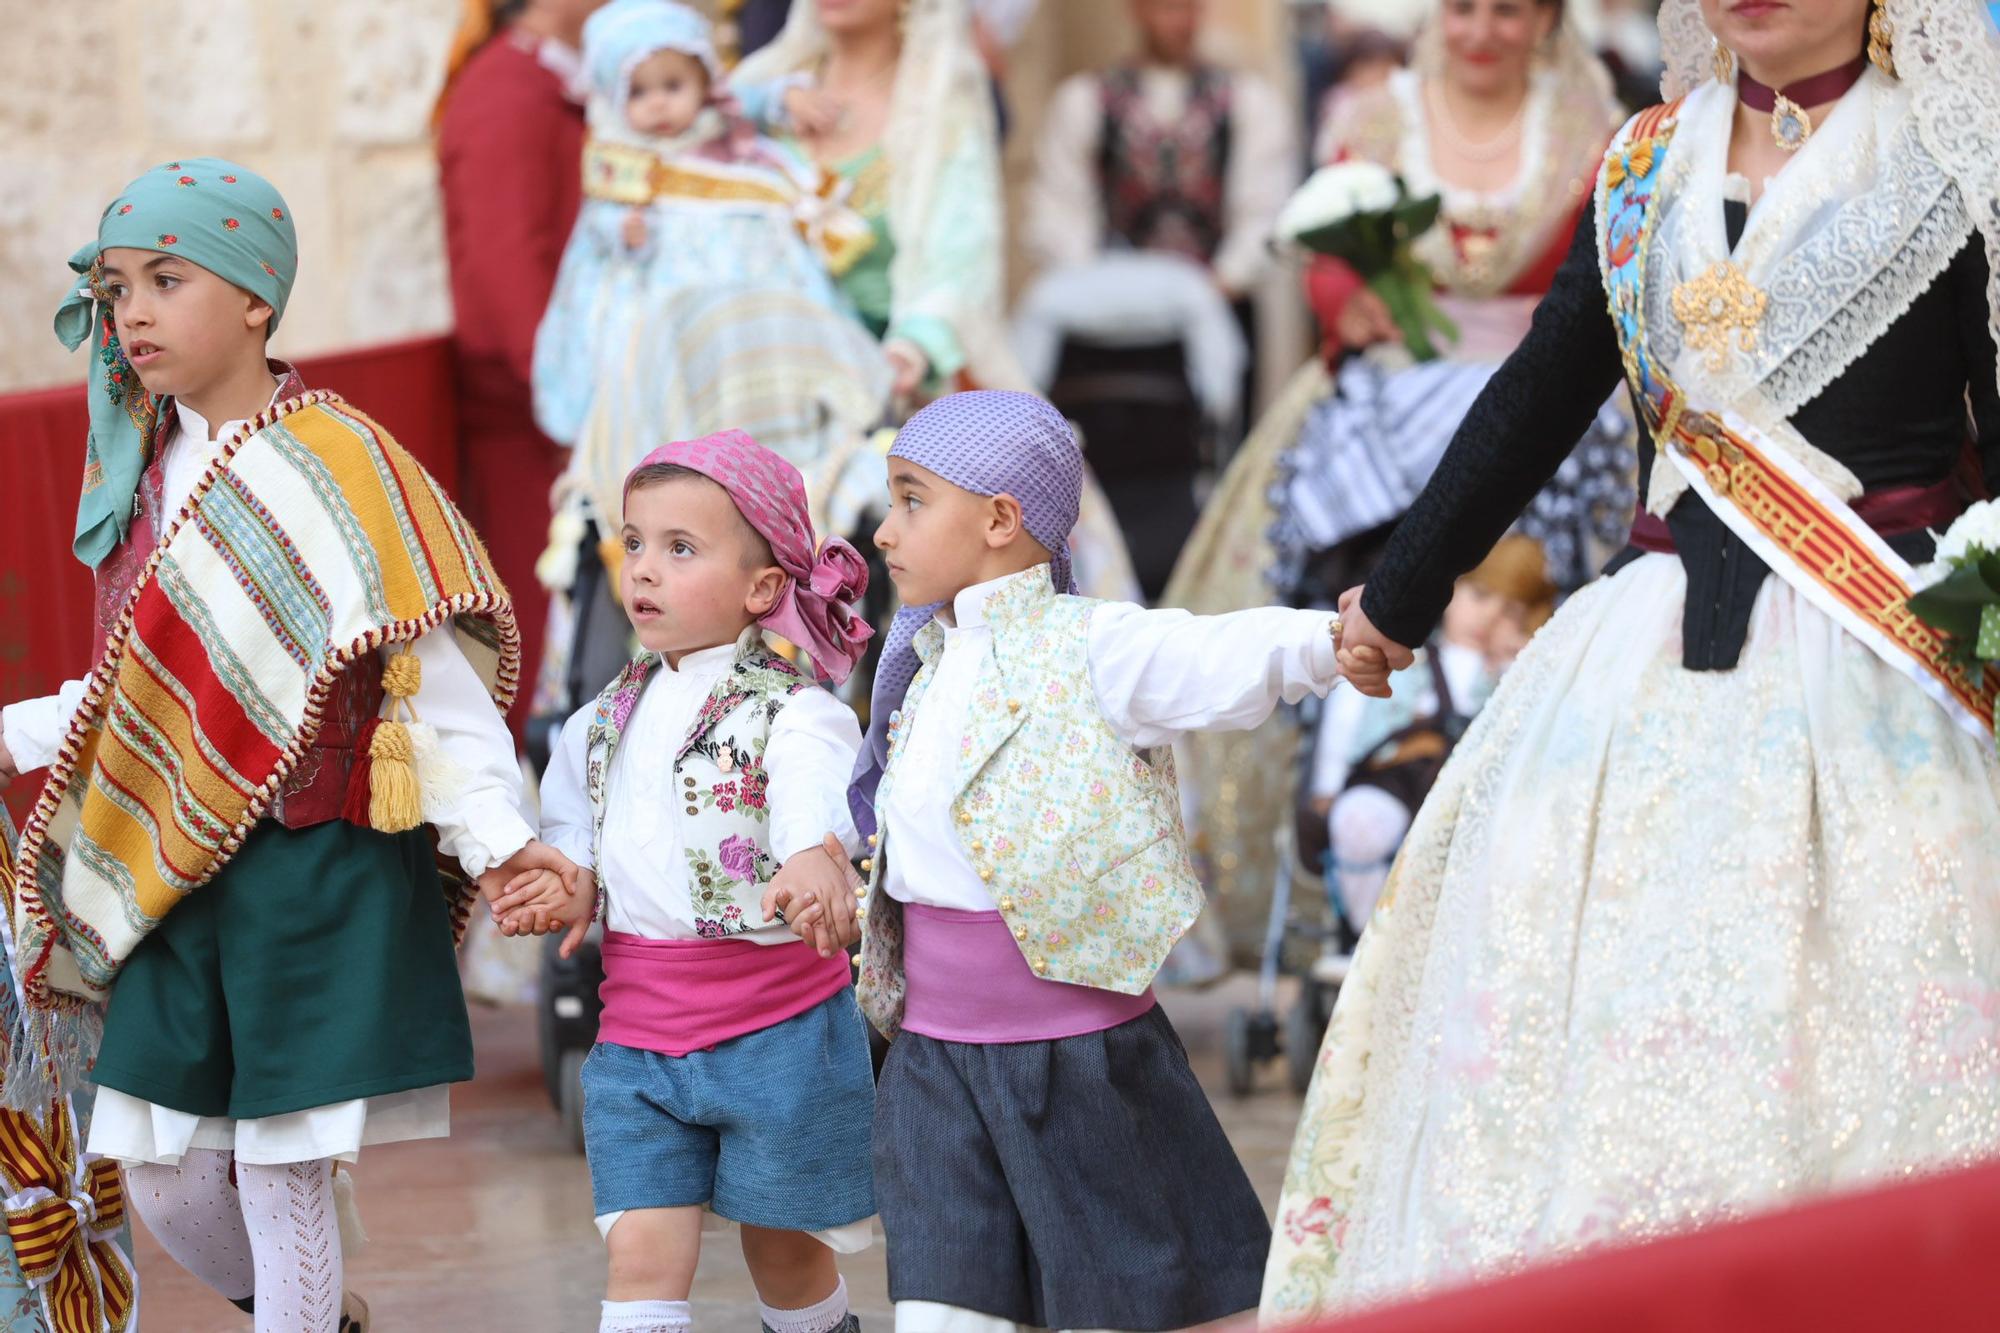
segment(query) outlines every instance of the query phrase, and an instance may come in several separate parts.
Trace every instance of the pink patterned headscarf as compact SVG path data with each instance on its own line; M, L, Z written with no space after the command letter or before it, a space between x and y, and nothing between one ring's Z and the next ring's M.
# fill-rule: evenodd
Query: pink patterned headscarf
M862 555L847 541L835 537L816 547L803 479L795 467L739 430L726 430L697 439L666 444L648 454L634 471L652 466L675 464L713 480L726 491L744 519L767 540L778 564L790 578L775 607L758 623L807 652L821 676L839 684L847 679L874 631L851 608L866 591L869 576Z

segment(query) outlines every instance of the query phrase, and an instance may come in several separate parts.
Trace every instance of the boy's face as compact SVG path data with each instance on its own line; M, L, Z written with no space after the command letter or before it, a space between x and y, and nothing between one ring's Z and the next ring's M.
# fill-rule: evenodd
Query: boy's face
M978 496L943 480L930 470L894 456L889 461L891 502L889 513L875 534L875 545L884 553L889 573L904 606L918 606L952 599L961 591L979 582L993 515L993 497Z
M116 246L103 253L103 285L109 295L120 342L146 390L156 395L194 395L233 370L246 355L263 356L264 331L273 313L270 304L179 255Z
M701 477L678 477L637 487L626 496L620 597L643 647L670 656L730 644L773 607L786 579L722 486Z
M708 75L701 61L681 51L663 50L653 54L633 69L625 115L632 128L646 135L663 136L679 134L692 125L708 98Z

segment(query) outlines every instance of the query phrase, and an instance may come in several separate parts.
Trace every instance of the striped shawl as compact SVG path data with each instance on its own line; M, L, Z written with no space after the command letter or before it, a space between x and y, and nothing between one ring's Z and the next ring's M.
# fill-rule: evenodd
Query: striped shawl
M66 1083L93 1059L98 1011L126 958L176 903L222 871L314 740L325 702L348 664L388 643L412 641L449 620L501 709L511 702L519 675L519 642L510 601L475 534L432 478L379 426L329 393L315 392L277 405L244 427L205 473L134 586L22 836L16 924L28 1010L28 1040L9 1053L12 1068L43 1062Z

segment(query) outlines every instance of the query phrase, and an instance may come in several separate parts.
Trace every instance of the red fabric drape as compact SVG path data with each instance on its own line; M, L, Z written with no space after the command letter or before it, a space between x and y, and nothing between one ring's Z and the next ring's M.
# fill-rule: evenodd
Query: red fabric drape
M444 100L437 141L453 302L461 432L462 504L515 598L528 676L512 717L518 735L526 715L546 627L547 600L532 571L547 541L550 490L565 461L562 450L533 425L530 383L533 346L581 200L581 161L586 128L582 108L567 98L560 78L541 60L537 39L516 27L489 41L470 58Z
M0 705L53 692L63 681L81 676L90 667L92 580L70 551L87 418L83 387L79 386L0 396L0 496L4 496L6 519L0 522ZM451 492L458 490L458 429L451 348L446 337L434 337L299 360L298 369L308 387L332 389L376 418ZM17 816L24 816L39 785L39 774L14 785L6 799Z
M1925 1333L1991 1333L2000 1323L2000 1164L1905 1185L1843 1197L1651 1244L1615 1250L1363 1316L1322 1324L1315 1333L1748 1333L1828 1333L1832 1330L1921 1330Z

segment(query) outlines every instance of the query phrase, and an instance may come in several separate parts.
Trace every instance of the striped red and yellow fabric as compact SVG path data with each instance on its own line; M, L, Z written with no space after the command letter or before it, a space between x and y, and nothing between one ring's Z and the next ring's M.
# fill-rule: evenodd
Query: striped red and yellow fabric
M503 711L513 698L519 675L519 641L509 598L476 535L436 483L379 425L322 391L283 403L245 427L204 475L135 587L22 837L16 924L32 1039L62 1073L80 1073L94 1052L80 1007L103 999L131 950L180 900L213 878L230 860L317 734L323 704L348 664L387 643L412 641L448 620Z
M58 1098L44 1116L0 1108L0 1177L5 1177L5 1224L21 1274L40 1297L50 1333L121 1333L132 1325L137 1291L135 1271L118 1240L126 1223L126 1203L120 1173L109 1160L79 1162L75 1123L66 1098Z

